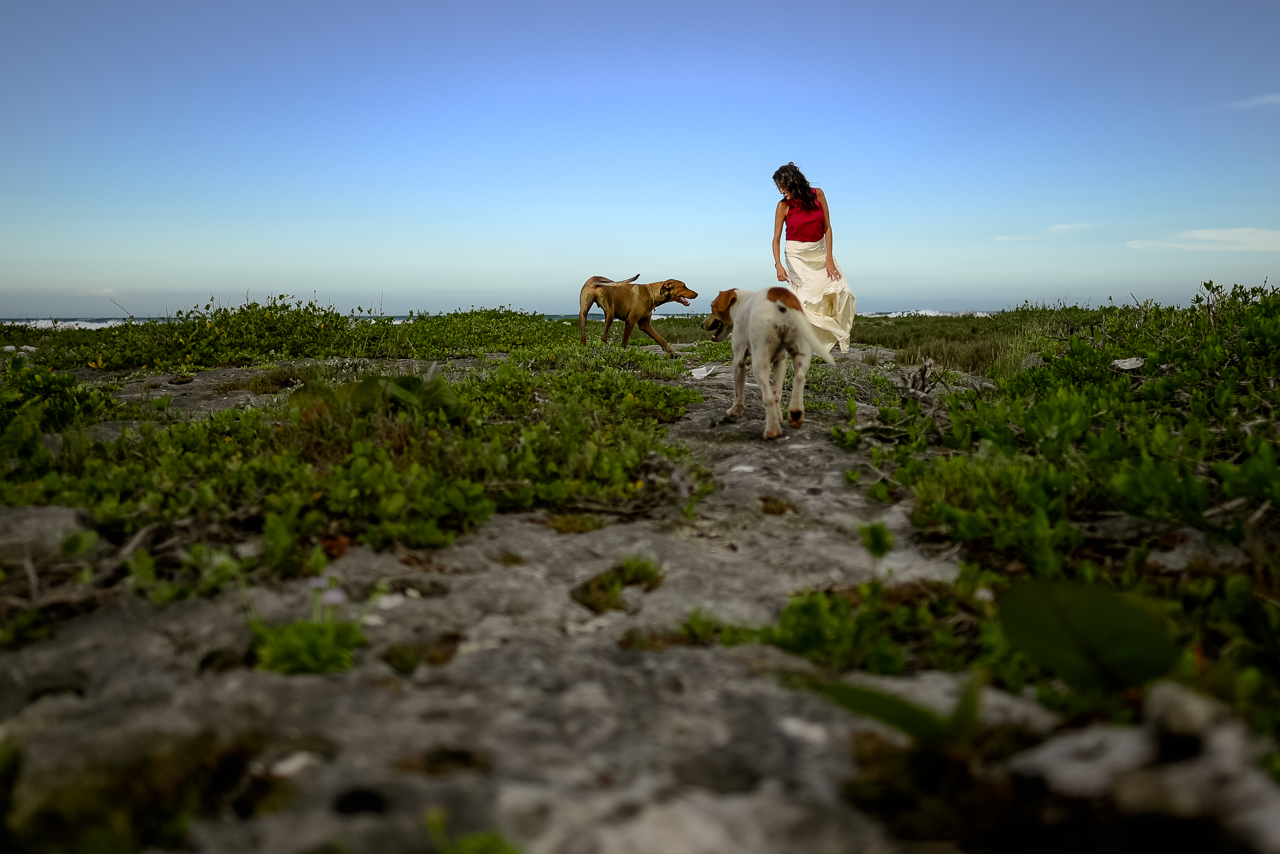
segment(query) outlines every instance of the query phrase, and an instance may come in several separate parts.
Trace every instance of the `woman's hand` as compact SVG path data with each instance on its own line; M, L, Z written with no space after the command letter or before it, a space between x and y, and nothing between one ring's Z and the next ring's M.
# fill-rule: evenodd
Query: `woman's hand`
M788 282L788 277L785 268L780 262L775 262L775 270L778 282Z
M842 275L837 268L835 261L832 255L828 254L825 267L829 280L834 281L841 279Z

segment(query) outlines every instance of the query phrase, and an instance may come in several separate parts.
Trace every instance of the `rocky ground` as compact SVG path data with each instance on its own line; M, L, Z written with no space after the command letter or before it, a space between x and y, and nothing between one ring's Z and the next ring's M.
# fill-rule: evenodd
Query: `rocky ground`
M712 474L717 489L688 518L675 508L580 534L557 534L540 512L498 516L428 559L352 548L329 566L349 596L346 616L362 620L369 643L348 673L289 677L244 666L251 639L242 592L163 606L124 596L62 624L52 638L0 655L0 740L21 744L21 761L12 772L11 826L54 827L62 817L97 815L126 826L194 810L186 845L201 852L414 852L431 850L422 820L425 808L443 806L455 833L497 829L529 854L750 854L947 851L949 846L898 841L841 795L858 772L849 743L859 731L902 744L902 736L810 693L782 686L778 671L807 671L808 663L769 647L673 646L656 652L628 647L623 637L674 631L697 608L730 624L757 625L774 620L793 591L882 580L953 579L958 555L914 537L906 503L881 505L846 485L844 471L868 461L834 447L828 428L849 419L841 412L811 411L805 427L765 443L759 390L749 385L745 418L724 420L732 393L731 372L723 366L689 382L705 397L671 431ZM1202 850L1280 850L1280 799L1251 761L1259 748L1223 711L1169 687L1164 716L1124 736L1098 735L1094 746L1052 740L1018 759L1018 773L1069 804L1106 802L1112 816L1122 788L1135 816L1173 815L1230 832L1209 832ZM662 565L663 582L650 592L627 588L624 609L597 615L573 599L570 591L629 555L650 555ZM121 397L167 393L182 415L267 401L245 392L218 392L235 378L231 370L206 372L175 386L160 378L127 383ZM46 548L81 524L70 510L3 509L9 554ZM314 596L305 579L251 588L252 606L268 622L307 618ZM986 689L983 721L1047 734L1059 721L1031 701ZM875 683L946 712L960 691L956 676L932 673ZM858 541L856 527L879 519L896 535L897 548L877 566ZM408 674L383 660L390 647L422 649L425 661ZM1161 751L1169 732L1197 742L1175 757ZM1203 795L1178 802L1179 780L1172 766ZM1084 770L1073 778L1051 751L1054 745ZM378 581L395 592L366 605ZM104 438L124 426L97 427Z

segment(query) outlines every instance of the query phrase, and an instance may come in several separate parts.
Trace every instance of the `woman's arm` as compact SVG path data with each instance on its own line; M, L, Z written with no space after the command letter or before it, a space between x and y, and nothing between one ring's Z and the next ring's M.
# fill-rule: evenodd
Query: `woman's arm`
M781 260L780 249L780 242L784 223L788 210L785 200L780 200L775 211L775 221L772 247L775 260L775 271L778 281L783 282L787 281L787 274Z
M824 192L820 189L814 188L816 199L824 214L826 250L826 271L830 280L837 280L841 278L841 274L836 267L833 249L833 237L829 207Z

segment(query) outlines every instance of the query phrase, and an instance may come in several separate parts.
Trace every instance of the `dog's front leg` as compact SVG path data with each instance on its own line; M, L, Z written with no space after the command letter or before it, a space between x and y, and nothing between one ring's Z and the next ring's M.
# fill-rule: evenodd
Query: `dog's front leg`
M653 326L650 318L646 317L640 320L638 324L639 328L662 347L663 350L672 358L677 358L677 356L667 342L662 337Z
M767 360L760 358L753 362L753 374L761 390L766 416L766 421L764 435L764 439L774 439L781 437L780 412L780 405L771 386L771 380L772 366Z
M797 353L794 357L794 366L793 389L788 416L788 423L791 428L797 429L804 424L804 391L807 374L811 360L811 354L803 353Z
M745 403L745 385L747 352L735 358L733 365L734 369L735 397L733 406L728 410L727 415L732 418L738 418L743 414Z

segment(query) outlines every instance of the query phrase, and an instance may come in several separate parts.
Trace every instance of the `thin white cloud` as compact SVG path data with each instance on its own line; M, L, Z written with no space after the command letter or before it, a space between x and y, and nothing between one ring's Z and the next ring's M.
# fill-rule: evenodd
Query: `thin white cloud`
M1173 238L1152 240L1136 240L1127 242L1127 247L1135 249L1171 249L1201 251L1280 251L1280 230L1272 230L1252 228L1236 228L1232 229L1204 229L1185 231Z
M110 297L117 295L116 290L109 288L102 288L98 289L84 290L75 293L74 296L81 297L103 296Z
M1267 106L1280 105L1280 94L1270 94L1241 101L1231 102L1220 106L1218 109L1231 110L1237 110L1250 109Z
M997 241L1016 241L1037 240L1049 236L1066 233L1079 229L1093 227L1093 223L1069 223L1067 224L1059 224L1051 226L1037 233L1023 236L998 236L993 239Z

